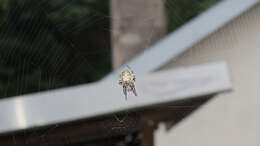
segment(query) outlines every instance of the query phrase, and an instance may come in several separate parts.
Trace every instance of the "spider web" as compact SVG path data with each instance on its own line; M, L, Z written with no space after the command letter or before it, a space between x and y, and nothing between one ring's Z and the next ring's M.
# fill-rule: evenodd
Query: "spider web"
M109 1L87 0L59 0L55 1L39 0L2 0L0 3L0 98L10 98L19 95L38 92L82 84L92 82L98 80L111 71L110 25L109 6ZM219 0L188 0L164 0L168 17L168 32L173 31L217 2ZM138 119L134 120L126 125L126 120L129 120L129 114L139 114L126 111L119 114L113 114L114 119L105 125L104 128L113 127L107 130L107 134L108 138L112 130L121 132L135 125ZM129 145L137 145L139 136L137 132L124 137L120 137L115 139L107 139L102 142L84 143L78 145L116 145L120 146ZM49 145L44 137L58 128L64 125L58 124L46 129L43 133L38 133L36 130L30 134L24 133L25 139L36 135L43 138L42 145ZM149 44L150 39L155 31L151 29L151 33L147 37L147 44ZM70 138L65 138L67 145L75 145L70 142ZM17 145L15 136L13 136L13 144ZM173 107L176 108L191 108L189 107Z

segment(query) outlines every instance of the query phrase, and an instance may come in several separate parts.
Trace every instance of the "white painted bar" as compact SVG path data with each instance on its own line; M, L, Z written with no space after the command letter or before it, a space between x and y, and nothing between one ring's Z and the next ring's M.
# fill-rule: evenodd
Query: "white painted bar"
M173 70L162 71L141 77L137 75L136 90L137 88L138 97L130 95L126 101L122 91L122 89L117 80L109 83L105 82L96 83L50 91L51 92L43 92L35 94L27 95L6 99L0 101L0 133L10 132L12 131L52 124L85 118L89 118L106 114L111 114L115 112L138 108L146 106L150 106L155 104L172 102L178 100L230 90L231 88L231 83L227 66L225 62L219 62L215 63L200 65L187 68L181 68Z

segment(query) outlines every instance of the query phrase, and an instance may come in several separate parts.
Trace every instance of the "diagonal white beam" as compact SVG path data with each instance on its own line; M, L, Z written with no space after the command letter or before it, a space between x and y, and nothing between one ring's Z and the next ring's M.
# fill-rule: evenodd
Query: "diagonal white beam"
M218 4L183 26L176 31L172 33L162 40L150 48L145 50L143 53L137 56L129 62L127 64L139 75L148 73L154 71L162 66L182 53L201 40L238 16L259 2L259 0L223 0ZM123 65L122 67L106 76L102 81L106 81L113 80L117 79L120 73L126 65Z
M115 112L151 106L155 104L160 104L172 102L179 100L226 91L231 89L231 85L228 68L225 62L219 62L215 63L207 64L186 68L183 68L158 72L143 77L137 76L136 88L138 93L138 97L130 95L126 101L122 92L122 88L118 84L118 82L112 82L108 83L104 82L90 84L68 88L28 95L11 98L0 101L0 133L10 132L16 130L20 130L28 128L36 127L63 122L104 115L105 114L111 114Z

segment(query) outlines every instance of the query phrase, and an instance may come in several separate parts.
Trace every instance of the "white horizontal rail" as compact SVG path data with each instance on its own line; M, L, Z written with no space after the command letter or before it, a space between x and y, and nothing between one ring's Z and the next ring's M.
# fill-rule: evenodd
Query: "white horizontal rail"
M52 90L51 92L43 92L35 94L21 96L0 101L0 134L3 133L18 130L63 122L85 118L89 118L106 114L111 114L115 112L149 106L156 104L172 102L178 100L225 91L231 89L231 84L229 74L226 63L222 62L218 62L216 63L206 64L187 68L183 68L158 72L143 77L137 76L136 88L137 90L138 96L129 95L127 102L122 92L122 88L117 81L108 83L105 82L89 84L75 87L56 90Z

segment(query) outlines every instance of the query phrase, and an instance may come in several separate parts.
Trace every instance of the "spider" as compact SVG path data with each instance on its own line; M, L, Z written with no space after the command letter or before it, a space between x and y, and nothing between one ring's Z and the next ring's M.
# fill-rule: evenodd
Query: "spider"
M126 67L129 68L125 70L121 73L120 77L119 84L123 86L123 92L125 96L126 101L127 99L127 92L131 92L132 91L136 97L137 95L134 83L136 79L135 76L134 72L131 70L129 66Z

